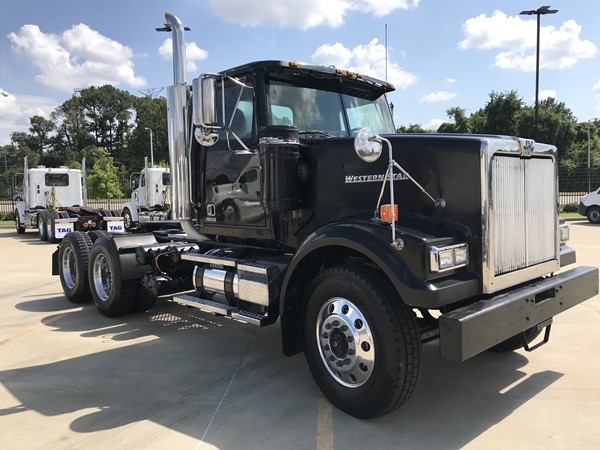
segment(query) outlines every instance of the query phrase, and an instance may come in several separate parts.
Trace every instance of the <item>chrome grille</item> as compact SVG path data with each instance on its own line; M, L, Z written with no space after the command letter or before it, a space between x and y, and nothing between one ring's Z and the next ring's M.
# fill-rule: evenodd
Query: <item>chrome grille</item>
M497 276L538 264L556 258L556 183L553 159L539 158L524 159L506 156L495 156L492 161L491 187L491 211L493 222L492 232L494 275Z

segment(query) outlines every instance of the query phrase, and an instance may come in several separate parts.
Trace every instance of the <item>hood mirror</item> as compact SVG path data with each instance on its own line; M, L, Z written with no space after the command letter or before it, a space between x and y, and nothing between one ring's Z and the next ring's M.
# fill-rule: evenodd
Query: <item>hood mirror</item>
M365 162L375 162L380 156L382 152L382 144L378 135L372 128L361 128L358 132L354 140L354 147L357 155Z

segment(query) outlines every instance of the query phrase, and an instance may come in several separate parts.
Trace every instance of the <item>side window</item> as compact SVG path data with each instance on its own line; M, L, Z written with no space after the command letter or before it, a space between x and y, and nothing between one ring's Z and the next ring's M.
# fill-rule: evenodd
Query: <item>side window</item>
M228 127L241 139L249 139L253 137L254 127L254 90L250 87L244 87L229 81L226 81L224 93L225 101L225 123L223 123L223 118L219 116L219 125L223 127ZM222 99L221 90L219 86L217 98L217 110L221 116L222 106ZM245 85L250 86L249 80L242 80ZM225 137L224 131L220 131L221 138Z
M61 186L69 186L69 178L68 174L55 174L49 173L45 175L45 185L49 187L52 186L58 187Z
M146 178L145 174L141 174L140 182L140 186L144 187L145 185L146 187Z

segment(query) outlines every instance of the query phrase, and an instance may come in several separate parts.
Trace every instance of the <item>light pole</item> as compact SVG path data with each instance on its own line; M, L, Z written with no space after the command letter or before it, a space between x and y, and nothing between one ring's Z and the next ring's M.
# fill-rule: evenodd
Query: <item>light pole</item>
M148 131L149 131L150 135L150 145L151 163L151 167L154 167L153 150L153 132L151 128L147 127L143 128Z
M591 124L592 120L595 122L599 119L589 119L587 122L587 139L588 137L587 160L588 182L588 192L591 192Z
M536 56L536 78L535 97L534 128L537 134L538 122L538 111L539 105L538 101L539 93L539 64L540 42L540 16L548 14L554 14L558 12L558 10L549 10L550 6L542 6L536 10L528 10L520 12L520 15L537 15L537 33Z

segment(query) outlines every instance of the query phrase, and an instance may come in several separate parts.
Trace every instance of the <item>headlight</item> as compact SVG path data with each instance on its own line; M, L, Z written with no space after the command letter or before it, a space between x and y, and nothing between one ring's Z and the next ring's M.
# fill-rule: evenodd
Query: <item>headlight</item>
M442 272L453 269L466 266L468 263L468 244L458 244L456 245L441 247L430 247L428 251L429 252L430 266L430 271L435 273L438 272Z

